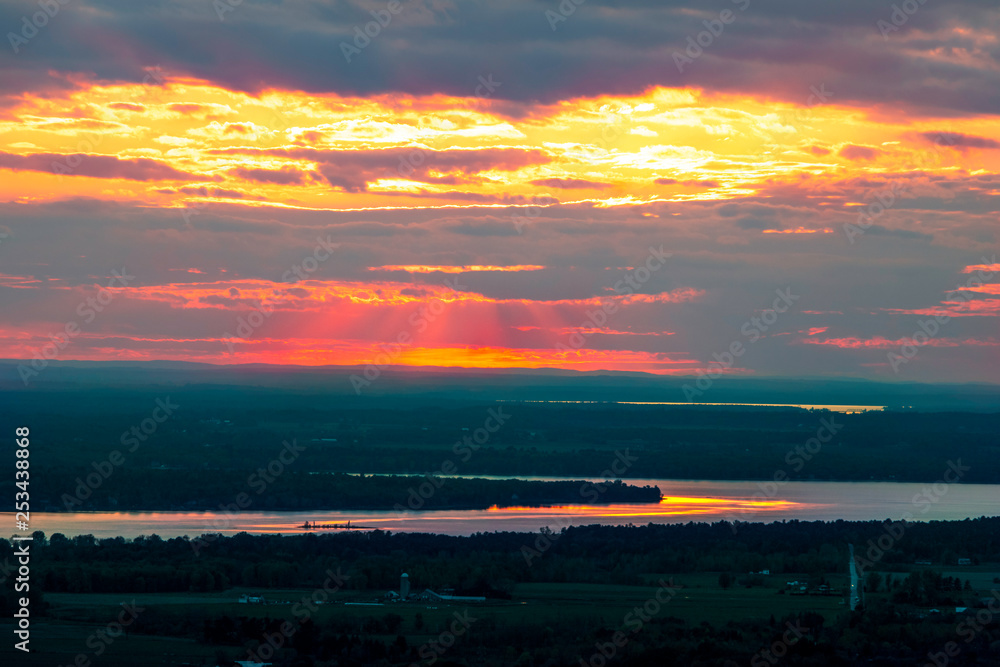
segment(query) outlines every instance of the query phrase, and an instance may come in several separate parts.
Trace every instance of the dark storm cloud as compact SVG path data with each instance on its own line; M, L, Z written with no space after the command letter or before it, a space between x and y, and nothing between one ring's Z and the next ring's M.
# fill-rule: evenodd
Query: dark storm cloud
M492 74L503 84L489 95L496 100L551 101L577 96L637 93L652 85L702 87L708 90L767 95L805 103L811 86L825 84L839 103L907 106L949 112L992 112L1000 107L1000 71L997 44L988 37L1000 30L1000 13L994 0L970 0L923 4L902 22L889 0L827 0L820 2L739 0L709 4L674 0L590 0L562 19L557 0L512 0L505 2L406 0L396 16L348 59L342 45L355 47L356 32L373 20L370 10L384 11L384 2L243 2L219 16L212 2L193 0L165 3L148 0L81 0L66 6L18 50L0 49L0 88L11 93L70 87L69 73L110 81L140 81L152 65L250 92L276 88L361 95L392 92L475 95L479 77ZM0 5L0 26L17 35L23 18L39 10L34 1L18 0ZM718 33L700 38L707 46L686 51L709 21ZM733 11L732 20L718 29L721 11ZM692 60L678 68L675 53Z

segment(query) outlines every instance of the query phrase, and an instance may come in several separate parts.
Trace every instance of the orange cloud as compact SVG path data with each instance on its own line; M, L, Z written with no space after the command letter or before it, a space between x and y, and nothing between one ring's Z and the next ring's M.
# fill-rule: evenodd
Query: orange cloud
M709 94L691 89L653 88L641 95L582 98L531 107L529 115L504 116L501 107L472 99L438 95L353 97L274 90L256 96L193 80L165 78L161 86L92 85L37 97L29 95L5 111L8 122L0 122L0 148L7 146L8 167L36 172L29 177L16 172L0 191L0 195L44 200L77 196L122 197L155 205L181 207L197 195L153 191L141 184L152 179L214 181L229 192L247 190L245 200L317 209L342 209L483 204L510 205L517 188L546 187L563 194L614 189L618 197L580 200L602 206L643 206L653 201L725 200L773 191L782 182L810 175L817 193L830 193L833 178L842 183L890 171L911 172L916 164L926 173L952 174L965 166L961 152L914 145L914 133L936 133L937 121L868 116L853 107L830 104L809 107L742 95ZM1000 127L980 118L951 118L951 131L970 147L1000 140ZM50 161L87 155L77 173L107 179L111 186L98 194L91 185L70 178L55 188ZM983 169L1000 169L1000 151L980 151ZM838 154L809 148L840 145ZM34 146L32 154L12 146ZM95 146L84 154L78 146Z
M814 345L827 345L847 349L897 349L904 345L912 345L914 340L910 338L888 339L880 336L876 336L868 339L853 337L818 339L801 339L799 343ZM929 338L926 342L922 342L919 346L942 347L959 347L970 346L987 347L1000 346L1000 341L993 339L978 340L980 339Z
M410 273L437 273L498 272L508 272L537 271L547 268L539 265L512 265L508 266L480 265L449 266L443 265L384 265L375 267L369 267L368 271L404 271Z

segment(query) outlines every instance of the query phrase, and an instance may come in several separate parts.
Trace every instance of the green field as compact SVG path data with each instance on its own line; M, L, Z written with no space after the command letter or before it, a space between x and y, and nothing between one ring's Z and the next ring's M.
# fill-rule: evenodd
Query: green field
M312 614L317 624L345 623L358 628L357 634L392 643L397 636L365 633L360 628L366 621L392 614L400 616L399 632L412 647L437 639L439 632L459 613L467 612L477 621L496 627L545 627L558 622L625 630L627 620L656 595L660 580L673 583L676 593L653 614L657 620L694 628L706 622L718 628L730 621L784 617L792 613L811 612L821 614L830 624L847 611L841 595L792 595L784 590L786 581L809 579L805 574L785 574L763 577L763 585L720 587L719 573L645 574L646 586L569 583L519 583L513 590L512 599L483 602L387 602L378 606L355 606L345 603L379 601L381 594L373 591L342 591ZM287 620L297 626L298 620L291 610L312 593L312 589L282 589L250 590L236 588L216 593L110 594L53 593L46 596L51 614L32 624L33 664L70 665L80 653L97 665L135 665L141 657L151 664L180 665L215 665L220 654L232 659L245 656L243 646L210 646L193 640L144 635L122 636L104 647L94 634L119 616L122 601L132 603L167 619L185 619L196 629L205 621L226 615ZM970 580L977 590L989 590L998 574L995 564L957 569L946 574ZM11 657L21 657L9 641L0 648L0 664L10 664ZM264 594L267 605L237 603L241 594ZM846 589L847 577L833 574L828 581L837 592ZM8 623L0 625L0 631L10 637L14 628ZM871 600L889 597L881 593L869 596ZM105 648L99 657L94 651Z
M320 607L313 617L318 624L338 619L359 622L393 613L403 618L400 631L412 647L434 639L439 631L456 613L467 610L478 621L490 619L500 626L522 622L541 627L552 621L598 622L612 628L622 628L627 617L655 595L659 578L679 585L676 593L656 614L657 619L671 619L692 626L705 622L716 624L753 618L781 617L794 612L813 611L831 620L845 610L841 596L795 596L779 593L787 579L806 578L784 575L765 578L765 586L720 588L717 573L687 574L681 575L649 574L650 586L564 583L518 584L511 600L462 603L434 602L387 603L381 606L349 606L344 602L370 602L379 597L376 592L340 592L331 603ZM219 593L113 594L51 594L45 597L51 606L50 617L32 625L32 646L37 652L36 664L69 665L80 652L94 661L94 649L87 646L88 637L118 617L123 600L163 615L181 617L197 622L225 615L297 620L292 613L293 605L312 592L306 588L254 591L234 589ZM115 640L99 658L99 665L134 665L140 655L152 658L152 664L214 664L219 649L232 659L240 653L240 646L208 646L191 640L134 635ZM259 605L236 603L241 593L263 594L271 604ZM9 642L0 649L3 661L16 654ZM11 624L0 624L0 631L11 637ZM416 628L418 612L424 621L422 631ZM831 581L836 589L847 581ZM395 636L374 638L393 640Z

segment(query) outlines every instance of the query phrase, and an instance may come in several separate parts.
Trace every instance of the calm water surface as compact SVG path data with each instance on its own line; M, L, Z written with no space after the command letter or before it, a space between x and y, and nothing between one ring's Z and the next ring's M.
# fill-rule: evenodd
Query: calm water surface
M841 405L819 404L740 403L684 402L653 402L631 401L598 401L576 400L502 400L498 402L529 403L555 403L578 404L611 404L634 405L656 405L693 407L704 406L747 407L792 408L811 410L825 410L850 414L869 411L883 411L887 406L865 405Z
M254 506L234 515L223 512L133 512L32 513L31 529L71 536L86 534L104 537L158 534L162 537L196 536L206 532L297 533L304 522L342 523L394 531L428 532L456 535L495 531L536 531L545 526L557 530L565 526L599 523L613 525L731 520L771 522L790 519L809 520L898 520L910 516L914 520L953 520L1000 515L1000 485L960 484L926 484L875 482L790 482L777 486L762 482L728 481L685 481L654 479L628 479L628 484L658 486L665 497L660 504L618 504L599 506L515 507L489 510L267 512L254 510ZM555 477L527 477L538 480L561 480ZM3 520L13 525L12 514Z

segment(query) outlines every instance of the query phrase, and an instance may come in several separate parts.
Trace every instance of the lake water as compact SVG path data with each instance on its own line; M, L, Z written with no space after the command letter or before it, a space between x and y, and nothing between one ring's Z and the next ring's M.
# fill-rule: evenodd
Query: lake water
M658 486L665 497L660 504L617 504L598 506L569 505L538 508L514 507L483 510L256 512L253 505L243 512L125 512L31 513L31 529L51 534L137 537L154 533L166 538L186 535L192 537L208 532L299 533L304 522L343 523L395 531L426 532L457 535L496 531L537 531L545 525L556 531L565 526L599 523L613 525L731 520L768 522L793 519L806 520L954 520L1000 515L1000 485L960 484L925 484L878 482L790 482L775 486L764 482L728 481L686 481L655 479L628 479L628 484ZM551 477L528 477L539 480L567 479ZM7 516L7 525L13 525L13 515Z
M527 403L586 404L611 404L656 406L654 405L695 407L702 406L719 406L739 408L751 407L756 408L793 408L811 410L825 410L850 414L871 411L882 411L888 406L865 405L796 404L761 403L741 403L683 402L653 402L631 401L598 401L576 400L502 400L498 402Z

